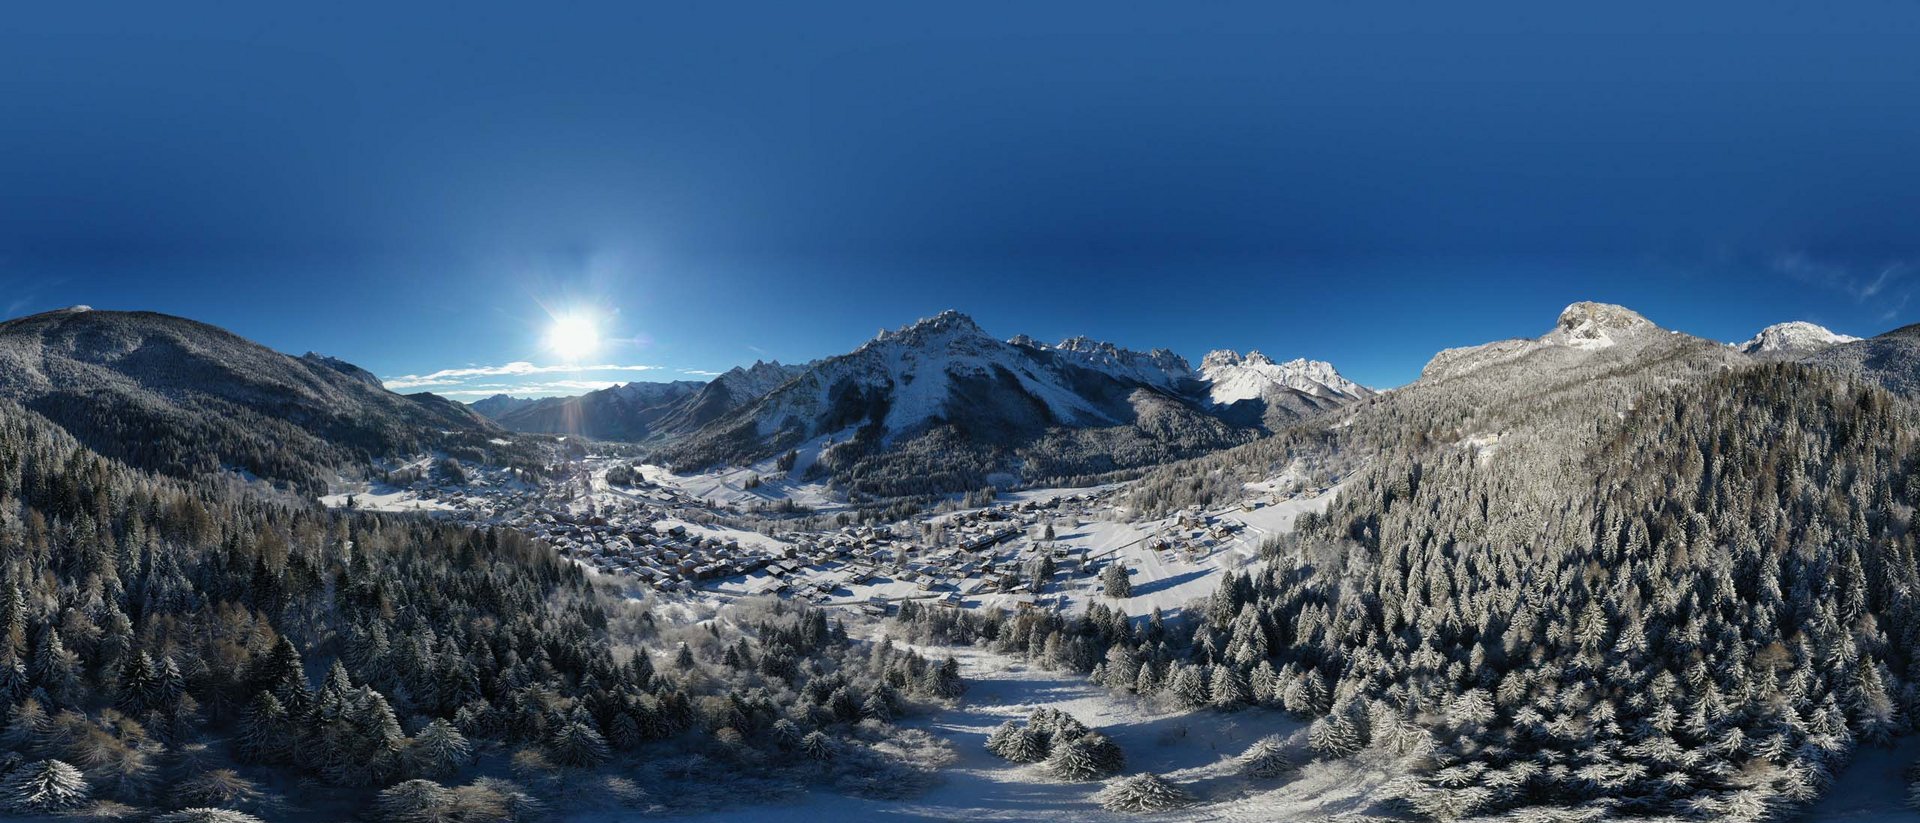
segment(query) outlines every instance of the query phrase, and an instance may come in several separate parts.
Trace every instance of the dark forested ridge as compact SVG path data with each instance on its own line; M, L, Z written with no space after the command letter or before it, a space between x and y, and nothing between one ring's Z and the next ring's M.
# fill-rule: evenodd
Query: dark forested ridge
M598 440L641 441L653 435L657 424L680 411L706 384L695 381L637 382L618 385L571 397L552 397L522 400L501 395L473 404L472 409L511 431L547 434L578 435Z
M721 769L762 795L816 782L878 794L911 790L919 775L906 751L937 758L937 748L889 724L918 700L951 697L961 689L955 666L853 642L820 611L779 605L731 607L696 625L657 621L650 606L611 591L547 548L510 531L475 531L416 518L344 514L233 495L216 484L197 484L135 471L90 451L30 410L0 400L0 695L0 808L17 815L82 810L91 816L132 817L174 809L224 808L229 815L180 819L333 818L360 813L386 820L519 820L578 799L656 811L737 798L709 773Z
M332 358L281 354L206 324L155 313L69 309L0 322L0 394L43 414L101 454L176 477L194 477L233 468L313 493L339 472L354 472L376 457L445 450L479 461L516 459L513 447L495 443L501 430L460 404L430 395L401 396L385 390L371 374Z

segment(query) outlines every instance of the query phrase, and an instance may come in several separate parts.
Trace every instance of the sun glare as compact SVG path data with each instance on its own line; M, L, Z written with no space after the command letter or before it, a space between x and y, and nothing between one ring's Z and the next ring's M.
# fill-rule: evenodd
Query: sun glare
M598 351L601 341L599 330L593 318L579 314L570 314L555 318L547 333L546 347L566 362L574 364Z

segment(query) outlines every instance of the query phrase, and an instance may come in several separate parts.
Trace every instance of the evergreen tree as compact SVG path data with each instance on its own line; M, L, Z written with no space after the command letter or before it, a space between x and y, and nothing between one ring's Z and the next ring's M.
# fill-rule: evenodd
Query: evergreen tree
M1047 740L1043 735L1029 726L1020 729L1006 740L999 753L1006 759L1015 763L1035 763L1046 759L1049 754Z
M49 814L76 808L86 803L90 792L89 785L79 770L62 761L48 759L25 765L8 774L0 785L0 801L8 811L18 814Z
M263 763L278 763L288 759L292 750L294 731L286 710L270 690L259 692L243 713L237 747L242 757L252 762Z
M456 793L432 780L414 779L391 786L381 791L375 804L377 816L384 823L440 823L459 819L456 815Z
M1358 731L1351 720L1343 713L1334 713L1318 719L1309 726L1308 741L1310 747L1322 758L1332 760L1349 757L1359 752L1363 746Z
M457 771L472 760L472 745L448 720L436 718L414 735L407 750L415 773L432 777L446 776Z
M1210 704L1213 708L1225 711L1230 711L1244 706L1249 700L1250 696L1246 685L1237 672L1227 666L1219 665L1212 668Z
M1117 599L1132 597L1132 586L1129 573L1126 567L1116 560L1108 565L1102 572L1101 579L1106 596Z
M1168 811L1192 804L1195 800L1190 793L1156 775L1149 773L1143 773L1114 782L1095 796L1103 809L1116 812L1149 813Z
M1284 747L1277 738L1270 736L1258 740L1239 757L1240 772L1252 778L1267 779L1278 777L1293 771L1297 767L1287 755Z
M816 761L825 761L833 759L836 753L833 741L820 731L816 730L807 734L801 741L800 750L808 757Z
M549 756L558 764L580 768L592 768L601 765L611 756L608 745L600 733L584 722L574 721L560 725L555 731L547 747Z
M1056 741L1046 762L1049 771L1060 779L1072 781L1094 780L1110 776L1124 768L1124 754L1110 738L1098 732L1091 732L1063 741Z
M798 725L786 718L782 718L774 722L771 730L775 744L783 750L794 750L799 748L803 741L803 736Z
M1008 719L994 729L986 738L985 747L991 753L1006 758L1006 749L1009 741L1021 731L1020 725L1014 720Z

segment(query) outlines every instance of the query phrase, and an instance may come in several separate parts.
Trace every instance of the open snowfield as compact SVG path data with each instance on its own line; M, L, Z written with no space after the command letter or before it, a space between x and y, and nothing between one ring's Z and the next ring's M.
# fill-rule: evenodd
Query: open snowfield
M922 796L901 801L864 800L816 790L777 805L735 808L687 818L695 821L774 823L833 820L928 821L1142 820L1265 821L1315 821L1362 813L1381 814L1374 804L1379 788L1395 774L1390 764L1360 758L1336 764L1313 764L1290 776L1259 782L1238 776L1232 759L1265 735L1295 735L1305 728L1299 721L1269 710L1188 713L1104 689L1075 674L1045 671L978 648L915 647L927 655L955 655L971 687L958 706L905 722L931 731L952 743L958 757L954 764L941 771L941 783ZM1118 742L1128 757L1124 775L1149 770L1183 786L1202 800L1194 807L1158 815L1124 815L1106 812L1090 797L1104 785L1100 782L1066 783L1051 777L1040 764L1013 765L984 750L985 736L1006 719L1022 719L1041 706L1065 711Z
M787 499L814 511L830 511L845 508L844 502L826 484L803 482L793 479L801 470L798 466L791 476L779 474L770 463L765 466L725 468L692 474L677 474L657 465L641 465L641 474L648 482L678 491L709 506L735 507L774 503ZM762 481L758 487L748 488L749 483L757 478Z
M827 448L853 437L854 429L820 435L795 447L793 464L783 472L779 466L779 458L770 458L748 466L720 468L682 475L662 466L647 464L639 466L642 477L651 483L678 491L707 505L741 507L787 500L816 512L847 509L844 498L824 483L803 480ZM747 487L754 480L760 481L752 488Z
M451 506L443 500L424 498L414 491L377 485L372 485L365 491L330 494L319 498L321 504L330 508L345 508L350 498L354 507L359 510L385 512L430 512L452 510Z

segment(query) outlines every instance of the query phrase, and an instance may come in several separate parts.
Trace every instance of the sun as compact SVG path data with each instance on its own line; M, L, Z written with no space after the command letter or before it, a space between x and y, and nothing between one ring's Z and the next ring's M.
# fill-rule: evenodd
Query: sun
M596 352L602 343L598 325L592 317L576 313L555 317L546 334L545 347L568 363L576 363Z

